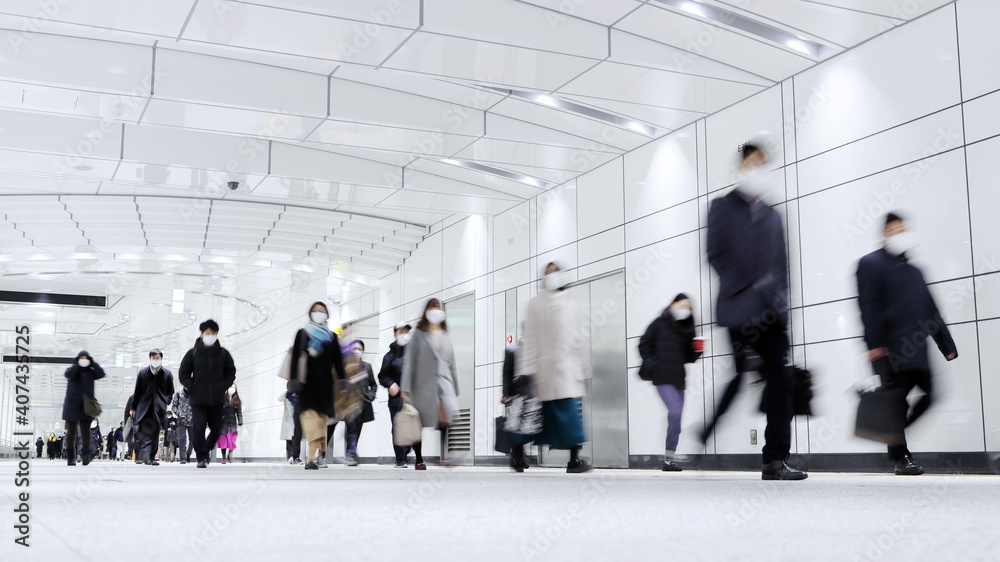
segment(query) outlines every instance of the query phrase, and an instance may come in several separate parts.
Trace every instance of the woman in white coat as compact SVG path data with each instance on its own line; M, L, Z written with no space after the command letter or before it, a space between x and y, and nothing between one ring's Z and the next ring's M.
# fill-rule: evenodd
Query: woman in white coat
M419 413L423 427L436 427L441 432L441 464L448 467L451 463L447 456L447 429L458 415L457 398L459 393L457 372L453 348L447 329L444 310L440 301L432 297L425 306L425 310L406 348L400 386L404 400L409 400ZM412 445L416 458L415 470L427 470L422 455L422 443L418 442Z
M566 449L570 451L570 460L566 468L568 473L580 473L592 470L591 466L578 456L585 439L580 410L582 398L585 394L585 362L580 338L574 337L581 328L577 318L577 305L565 291L567 283L564 274L556 263L546 265L542 291L529 302L526 323L526 333L517 354L517 375L533 375L533 395L542 402L542 431L533 438L535 445L548 445L553 449Z

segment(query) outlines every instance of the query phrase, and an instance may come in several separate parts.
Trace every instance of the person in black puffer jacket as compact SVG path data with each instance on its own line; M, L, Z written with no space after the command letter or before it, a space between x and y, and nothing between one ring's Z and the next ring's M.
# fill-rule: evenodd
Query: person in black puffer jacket
M223 410L223 416L221 434L217 444L222 452L222 464L233 461L232 455L237 446L237 437L239 429L243 426L242 402L235 384L228 389Z
M685 386L685 364L695 362L703 353L694 349L695 332L691 302L685 294L681 293L676 296L667 309L650 324L639 343L639 351L643 361L640 370L640 377L653 383L668 410L668 423L663 471L678 471L682 470L673 459L679 438Z
M194 347L185 354L178 371L180 383L189 391L189 401L192 411L192 429L196 454L199 468L207 467L211 448L219 439L226 397L226 390L234 384L236 377L236 370L232 356L217 340L219 325L213 320L207 320L200 325L202 336L195 343ZM206 425L210 430L209 438L205 437Z
M95 381L104 377L105 373L101 367L87 351L80 351L76 358L76 362L66 370L65 375L67 382L65 398L63 404L62 417L66 424L67 434L66 445L71 452L66 457L68 466L76 466L76 449L75 444L79 438L89 443L91 421L95 419L85 413L84 396L94 399ZM83 466L88 465L91 459L90 446L82 448L81 459Z

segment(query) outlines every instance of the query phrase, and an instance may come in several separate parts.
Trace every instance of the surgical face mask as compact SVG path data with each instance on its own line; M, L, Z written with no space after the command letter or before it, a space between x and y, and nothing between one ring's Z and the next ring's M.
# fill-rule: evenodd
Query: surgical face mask
M768 174L762 168L758 167L751 170L745 175L738 188L740 192L749 197L754 198L758 198L765 194L769 189L770 185L768 181Z
M904 231L889 237L885 239L885 245L886 251L895 256L900 256L913 250L916 245L916 239L912 232Z
M546 290L553 291L561 288L566 285L565 277L562 271L556 271L546 275L543 279L543 288Z
M355 357L360 358L363 356L363 350L357 348L353 350L353 353Z
M680 321L685 320L691 317L692 313L691 309L675 307L671 307L670 311L672 316L675 320Z
M396 341L398 345L403 346L407 345L411 338L411 333L404 333L397 336Z
M155 369L159 369L161 366L162 361L160 360L151 360L150 362L150 366Z
M317 311L313 311L310 315L312 322L316 323L321 325L326 323L328 318L328 314L323 312Z
M426 312L426 316L428 321L432 324L438 325L445 321L446 315L444 311L440 309L431 309Z
M91 362L91 360L86 358L82 358L78 360L78 365L85 368L90 366Z
M205 346L212 346L218 340L217 335L211 334L205 334L202 336L202 340Z

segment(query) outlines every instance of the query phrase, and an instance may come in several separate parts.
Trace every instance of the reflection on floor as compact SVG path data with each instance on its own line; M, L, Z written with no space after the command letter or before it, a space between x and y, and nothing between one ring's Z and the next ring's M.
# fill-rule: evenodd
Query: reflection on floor
M31 469L31 548L12 544L13 513L7 508L0 560L299 560L315 556L317 560L498 560L741 560L863 560L990 559L1000 555L996 522L1000 476L921 476L815 474L804 482L762 482L758 473L605 471L573 476L557 470L533 468L520 475L496 468L430 468L427 472L370 466L334 466L317 472L283 464L241 463L197 469L193 464L152 467L106 461L70 468L57 461L34 460ZM0 472L13 477L17 465L4 460ZM5 505L12 505L12 486L4 486Z

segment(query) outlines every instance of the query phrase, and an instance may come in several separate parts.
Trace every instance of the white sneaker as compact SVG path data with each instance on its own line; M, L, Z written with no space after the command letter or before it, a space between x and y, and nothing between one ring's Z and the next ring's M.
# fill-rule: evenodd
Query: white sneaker
M294 459L293 457L289 457L287 460L287 463L290 464L296 464L294 463Z
M316 464L317 464L319 468L328 468L328 465L326 460L325 455L319 455L317 459L316 460Z

